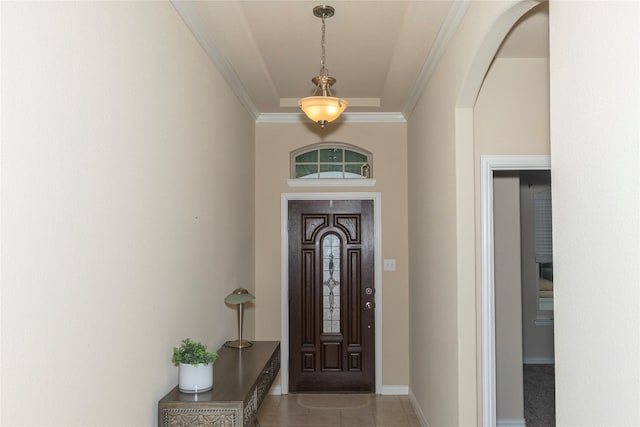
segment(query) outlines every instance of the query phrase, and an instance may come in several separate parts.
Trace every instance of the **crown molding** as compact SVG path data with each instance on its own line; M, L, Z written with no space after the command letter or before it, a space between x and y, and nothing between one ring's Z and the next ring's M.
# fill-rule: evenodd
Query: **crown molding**
M335 123L406 123L406 119L402 113L398 112L383 113L381 112L344 112ZM301 113L260 113L255 121L258 123L309 123L309 120Z
M453 1L448 13L441 27L419 75L412 89L408 100L402 113L404 117L409 117L413 111L427 84L432 76L439 61L443 55L453 36L461 23L464 16L470 5L472 0L462 0L458 1Z
M305 120L297 113L261 113L250 98L247 91L232 66L219 48L215 39L208 29L193 2L180 0L171 0L171 3L213 63L227 82L241 103L257 123L301 123ZM339 121L351 123L383 123L406 122L406 118L410 116L435 68L460 24L472 0L457 0L453 2L412 90L406 105L402 112L378 113L344 113Z
M244 86L233 68L220 49L214 37L208 30L200 14L193 3L189 1L171 0L171 3L213 63L230 86L232 90L240 102L254 119L257 119L260 113L249 96Z

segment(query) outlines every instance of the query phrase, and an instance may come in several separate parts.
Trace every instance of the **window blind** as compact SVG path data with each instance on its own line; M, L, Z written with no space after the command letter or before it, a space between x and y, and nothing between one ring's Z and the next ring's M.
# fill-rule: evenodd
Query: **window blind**
M551 190L550 189L535 193L533 196L534 202L535 230L535 261L538 263L546 263L553 262L552 227L552 211Z

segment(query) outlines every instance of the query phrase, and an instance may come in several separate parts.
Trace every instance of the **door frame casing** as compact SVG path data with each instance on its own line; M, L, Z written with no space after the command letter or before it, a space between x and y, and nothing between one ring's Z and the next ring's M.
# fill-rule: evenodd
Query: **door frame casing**
M382 286L381 225L381 192L302 192L298 193L281 193L281 356L280 385L282 394L289 394L289 297L288 293L289 283L288 250L288 201L293 200L372 200L374 212L374 274L375 306L374 310L375 324L375 394L381 394L382 390Z
M551 160L549 155L482 155L481 160L481 201L482 281L481 288L482 342L482 381L483 403L483 427L496 427L496 379L495 316L495 267L494 238L493 176L495 171L546 170L551 170Z

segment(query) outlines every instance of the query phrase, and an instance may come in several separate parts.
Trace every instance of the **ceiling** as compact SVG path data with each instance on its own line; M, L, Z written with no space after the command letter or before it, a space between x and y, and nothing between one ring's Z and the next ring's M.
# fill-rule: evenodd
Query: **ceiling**
M326 19L326 66L337 82L332 88L334 95L345 99L349 102L348 114L367 113L383 114L404 119L415 105L416 97L427 80L469 6L469 1L433 0L396 0L390 1L334 0L329 4L335 8L335 16ZM322 3L318 1L246 1L242 0L189 2L176 0L172 4L249 111L257 117L299 114L296 99L313 94L314 87L310 80L319 73L321 50L321 20L313 15L312 8ZM548 5L544 3L523 18L506 39L498 54L502 57L533 58L548 57Z

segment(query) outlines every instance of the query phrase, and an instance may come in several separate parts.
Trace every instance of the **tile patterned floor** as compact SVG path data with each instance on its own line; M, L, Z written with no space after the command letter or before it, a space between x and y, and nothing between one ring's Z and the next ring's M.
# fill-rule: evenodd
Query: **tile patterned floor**
M258 417L261 427L333 427L337 426L348 427L420 427L420 423L411 406L408 396L397 396L366 394L291 394L287 395L268 395L259 409Z

